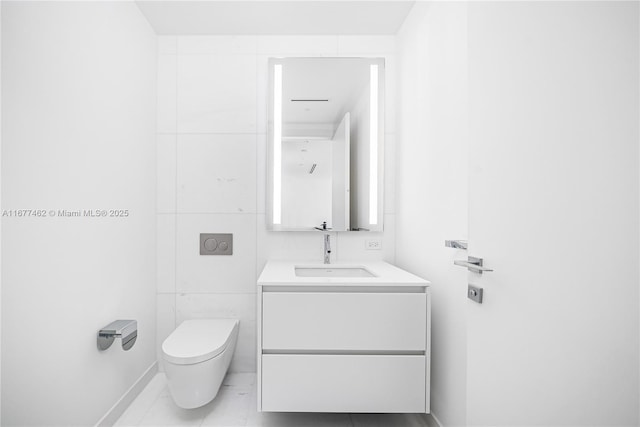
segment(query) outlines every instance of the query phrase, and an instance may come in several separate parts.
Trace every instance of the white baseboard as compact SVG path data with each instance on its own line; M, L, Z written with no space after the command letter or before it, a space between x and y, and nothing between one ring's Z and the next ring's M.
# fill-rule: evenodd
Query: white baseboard
M436 416L431 413L429 414L425 414L423 415L423 419L425 422L425 426L430 427L443 427L443 426Z
M102 427L113 426L128 407L153 378L158 371L158 364L156 360L152 364L138 379L124 394L107 412L95 425L95 427Z

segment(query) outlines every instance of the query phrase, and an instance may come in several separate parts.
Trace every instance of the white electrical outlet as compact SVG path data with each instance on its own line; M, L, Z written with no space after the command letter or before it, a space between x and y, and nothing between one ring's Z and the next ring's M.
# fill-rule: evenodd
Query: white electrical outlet
M380 239L368 239L370 240L366 240L365 245L366 250L381 250L382 244Z

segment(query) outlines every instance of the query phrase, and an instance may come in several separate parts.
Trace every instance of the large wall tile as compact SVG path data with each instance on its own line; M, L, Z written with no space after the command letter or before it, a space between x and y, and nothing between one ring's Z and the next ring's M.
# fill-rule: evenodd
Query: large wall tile
M177 171L178 189L177 200L178 212L187 213L256 213L256 136L249 134L240 135L222 134L178 135L178 164Z
M269 94L269 70L268 66L269 60L273 55L257 55L257 75L256 79L257 83L257 106L256 110L257 118L257 133L267 133L269 130L268 126L269 102L270 97Z
M385 57L385 133L395 133L396 131L396 73L396 59L394 55L380 55Z
M157 213L176 213L176 134L157 134L157 155L156 159L157 165Z
M159 214L157 217L156 255L157 253L157 293L175 293L175 264L176 240L175 236L176 226L175 224L176 218L175 214Z
M158 36L158 55L173 55L177 54L177 42L178 36Z
M177 125L179 133L252 133L256 131L256 55L179 55L178 66Z
M204 54L220 55L231 54L236 54L255 55L257 47L257 36L235 36L218 35L214 36L187 36L179 37L178 42L178 53L181 55Z
M393 54L395 51L395 36L391 35L342 35L338 37L338 54L341 56L370 56L386 54Z
M394 134L384 134L384 192L383 196L384 202L384 214L395 213L395 175L396 165L395 161L396 157L396 138Z
M162 352L161 347L164 340L176 329L176 319L175 294L157 294L157 338L156 342L157 350L157 355L159 363L158 367L161 371L165 371L162 362Z
M237 345L230 368L231 372L256 372L256 294L190 294L179 294L176 301L177 315L177 324L189 319L206 318L235 318L241 320Z
M256 212L264 214L266 210L267 176L267 149L268 143L266 134L257 134L257 158L256 164L257 186L256 190L257 194L257 201Z
M323 263L323 252L324 244L323 237L324 233L311 231L303 232L297 232L267 231L265 215L260 213L257 217L257 245L258 249L257 258L257 273L260 274L267 260L271 259L276 260L297 260L318 263ZM336 260L338 255L336 241L336 232L331 232L331 242L333 246L332 261Z
M237 293L256 292L256 274L255 270L256 248L256 216L252 214L190 214L178 215L177 230L177 251L176 286L178 292L223 293ZM199 254L199 233L233 233L233 255L212 256Z
M157 132L162 133L172 133L176 132L177 108L177 55L158 55L157 90Z
M338 36L263 36L258 38L257 49L258 55L300 56L336 56L338 52Z
M384 232L350 232L338 233L337 242L338 262L347 262L356 260L369 261L386 261L392 263L395 261L395 243L394 239L395 233L395 215L391 214L384 214ZM365 246L367 240L373 239L380 240L382 244L382 250L367 250Z

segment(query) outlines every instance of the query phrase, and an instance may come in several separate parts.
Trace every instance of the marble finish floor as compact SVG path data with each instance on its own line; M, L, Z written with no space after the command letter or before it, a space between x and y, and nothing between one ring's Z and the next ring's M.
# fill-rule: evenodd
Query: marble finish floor
M177 407L172 400L167 387L165 374L158 373L114 425L119 427L144 426L201 426L234 427L240 426L251 427L425 427L426 422L422 416L413 414L344 414L322 413L259 413L256 409L256 385L254 373L231 373L227 375L216 398L209 404L197 409L187 410Z

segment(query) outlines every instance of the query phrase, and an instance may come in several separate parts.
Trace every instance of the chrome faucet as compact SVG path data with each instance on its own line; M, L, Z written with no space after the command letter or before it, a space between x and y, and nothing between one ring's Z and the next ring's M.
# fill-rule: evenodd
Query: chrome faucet
M328 233L324 235L324 264L330 264L330 255L331 251L330 242L330 233L329 235ZM314 227L314 229L321 231L327 231L332 229L327 227L327 222L325 221L319 226L321 227Z
M330 256L331 252L330 241L330 234L325 234L324 237L324 264L330 264Z
M327 227L327 222L325 221L319 226L321 227L314 227L315 230L323 231L330 230L332 229Z

